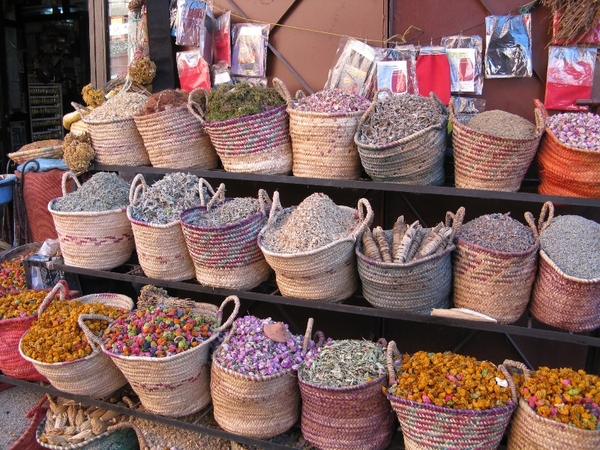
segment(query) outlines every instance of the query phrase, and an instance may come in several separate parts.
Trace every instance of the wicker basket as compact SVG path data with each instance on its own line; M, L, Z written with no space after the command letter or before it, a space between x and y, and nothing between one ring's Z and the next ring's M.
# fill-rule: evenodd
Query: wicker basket
M214 417L219 426L226 431L245 436L263 439L273 437L286 431L292 427L298 419L300 414L300 395L296 372L291 368L266 376L242 374L222 366L213 358L211 370L211 379L210 383ZM309 318L303 344L303 350L307 349L312 331L313 319ZM234 325L223 343L227 343L235 330Z
M233 312L225 323L212 330L212 335L195 347L175 355L160 358L141 356L126 356L114 354L103 348L100 339L91 333L87 327L82 326L89 340L101 347L103 352L110 356L127 380L145 408L152 413L174 417L187 415L202 409L210 403L209 366L209 352L212 342L216 340L222 331L231 325L239 310L240 304L239 299L235 296L229 296L224 300L219 308L211 304L201 303L190 301L189 306L197 313L215 316L220 325L224 307L231 302L236 303ZM97 319L110 320L106 316L98 315L80 315L80 326L85 319Z
M65 264L89 269L106 270L120 266L130 258L135 246L131 224L127 217L126 208L95 212L62 212L53 209L57 198L49 202L47 207L53 218ZM64 172L62 179L62 187L63 197L67 192L66 185L67 179L71 176L78 186L81 186L76 176L71 172Z
M55 388L67 393L90 396L94 398L101 398L109 395L127 383L127 381L108 356L102 353L100 349L94 346L91 354L83 358L67 362L49 363L38 361L25 355L19 344L19 352L21 357L33 365L39 373L43 374ZM74 299L85 304L96 302L130 311L134 307L133 300L129 297L121 294L109 293L96 293ZM48 296L40 306L38 310L38 318L53 300L55 296ZM64 291L64 287L60 283L56 286Z
M282 97L286 100L292 146L293 160L293 176L335 179L359 179L362 170L357 148L353 139L359 120L365 111L330 113L298 110L294 108L294 101L283 81L274 77L273 84ZM297 97L304 94L300 90Z
M201 124L207 133L226 171L276 175L284 175L290 173L292 166L292 152L289 133L289 121L285 105L257 114L216 122L207 122L204 118L204 112L201 106L192 100L195 94L203 92L207 99L207 93L203 88L193 90L189 97L188 108Z
M258 244L267 262L275 272L277 285L283 296L330 302L339 302L351 296L358 287L358 276L354 251L355 242L370 225L373 219L373 212L367 199L359 199L357 210L342 205L338 208L353 211L359 222L355 229L345 239L340 239L315 250L296 253L276 253L265 248L262 243L262 239L267 229L276 225L277 220L294 208L282 209L279 200L279 194L276 190L273 195L273 201L267 225L260 231L258 238Z
M225 185L221 184L219 188L208 203L204 206L204 198L201 199L202 206L185 210L181 215L181 225L189 253L193 262L197 281L203 285L218 288L237 289L242 290L251 289L257 286L269 277L271 270L257 244L257 238L260 231L267 222L271 202L265 190L259 190L258 197L261 210L238 222L216 227L194 225L194 221L212 209L216 204L233 200L225 198Z
M62 158L63 152L62 139L51 139L49 140L39 141L29 144L27 144L22 147L16 152L9 153L7 156L17 164L22 164L30 160L41 158Z
M600 152L596 150L589 150L579 149L562 143L547 126L541 141L537 157L540 184L538 190L539 194L596 198L600 198ZM535 100L537 107L541 109L544 117L549 116L544 106L539 100Z
M376 106L377 102L373 103L360 119L354 139L363 166L368 175L375 181L417 185L442 185L445 179L444 162L446 149L448 112L446 107L433 92L429 99L439 112L439 119L437 123L401 139L381 145L369 145L360 142L361 131L363 123ZM389 95L393 95L388 89L384 89Z
M299 372L298 379L302 401L301 424L302 434L306 440L320 449L353 450L358 448L375 450L387 448L391 442L395 427L394 414L386 397L382 391L382 387L387 387L388 375L384 374L376 379L353 386L341 387L331 387L321 386L305 381ZM379 340L385 350L386 344L385 340Z
M534 136L527 139L517 139L493 136L473 129L464 124L455 114L453 101L450 106L450 118L452 126L452 137L456 187L515 192L519 190L522 181L537 151L541 137L544 131L544 118L541 110L536 107L534 111L536 123Z
M442 407L429 403L422 403L394 396L388 392L387 396L399 420L404 439L405 449L411 450L481 449L492 450L497 449L513 414L517 406L517 391L511 376L503 365L498 368L504 373L511 389L513 404L484 410L465 410ZM393 340L388 345L388 372L390 386L397 382L394 364L394 358L401 357Z
M454 305L458 308L465 308L473 310L493 318L502 323L508 324L516 322L522 315L527 307L536 275L539 246L539 235L531 213L527 212L524 217L532 230L535 240L534 244L526 250L521 252L500 252L474 244L459 237L457 241L453 260L454 292Z
M138 196L146 190L146 183L142 174L137 174L131 182L130 193L130 205L127 209L127 217L131 224L138 261L145 275L152 278L175 281L187 280L194 277L194 265L187 248L180 220L176 220L167 224L156 224L137 220L132 217L132 204L137 200Z

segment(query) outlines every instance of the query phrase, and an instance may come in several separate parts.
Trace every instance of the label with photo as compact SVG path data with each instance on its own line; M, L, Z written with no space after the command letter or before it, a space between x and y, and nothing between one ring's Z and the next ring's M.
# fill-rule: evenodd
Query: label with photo
M403 60L404 61L383 61L377 62L377 89L388 88L395 94L404 94L408 93L408 72L407 61Z
M473 48L447 48L446 53L449 60L451 71L451 92L475 92L475 79L476 57L476 50Z

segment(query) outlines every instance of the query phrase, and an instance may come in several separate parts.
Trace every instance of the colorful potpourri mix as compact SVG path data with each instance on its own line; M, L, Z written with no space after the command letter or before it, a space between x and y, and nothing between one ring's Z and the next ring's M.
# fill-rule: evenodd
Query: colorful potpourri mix
M547 118L546 124L559 141L569 146L585 150L591 150L600 151L600 116L592 113L560 113Z
M368 109L371 103L367 98L343 89L335 88L317 92L306 97L301 98L295 101L292 108L296 110L323 113L344 113L360 111L364 111Z
M191 309L172 306L161 307L154 306L133 311L116 319L103 333L103 345L106 350L116 355L155 357L159 358L172 356L193 348L212 336L212 330L218 326L217 319L214 317L193 312Z
M22 262L28 257L36 253L32 251L23 255L7 260L0 262L0 287L7 291L18 290L22 290L26 288L25 268Z
M419 351L413 355L405 354L395 362L396 367L397 383L389 387L386 391L391 395L417 402L456 409L485 410L496 407L513 405L509 384L504 375L495 365L487 361L479 361L473 357L456 354L451 352L437 353Z
M600 376L586 373L583 369L577 371L570 368L551 369L547 367L541 367L537 370L531 372L531 376L523 382L519 389L522 396L539 416L587 430L600 430Z
M39 290L24 290L22 291L16 291L0 297L0 320L14 318L31 316L36 314L38 308L48 293L47 291Z

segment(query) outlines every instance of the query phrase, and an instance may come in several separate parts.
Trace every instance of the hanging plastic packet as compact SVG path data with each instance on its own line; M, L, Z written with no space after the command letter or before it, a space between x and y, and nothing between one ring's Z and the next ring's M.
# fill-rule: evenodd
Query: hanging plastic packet
M266 88L268 84L268 78L266 77L252 77L236 76L232 76L232 79L234 84L243 83L247 83L253 86L259 86L264 87Z
M574 47L550 46L549 51L545 98L545 108L553 110L580 111L587 111L589 107L576 105L576 99L590 99L592 91L598 49L594 47Z
M411 44L407 44L405 45L397 45L395 48L400 61L406 61L407 65L408 81L408 88L407 93L412 94L419 94L418 82L416 72L416 63L419 52L418 48Z
M183 5L184 0L170 0L169 9L169 22L170 24L171 36L175 36L176 34L177 21L178 9L178 4L181 2Z
M416 64L416 72L419 90L419 95L426 97L432 92L438 97L443 104L448 105L450 98L450 66L445 47L441 46L428 46L421 47Z
M182 6L178 7L176 30L176 44L182 46L188 46L201 47L204 52L204 43L201 38L201 34L204 34L203 38L206 38L206 27L212 27L212 24L206 19L209 8L207 2L195 0L185 0ZM212 39L211 44L212 49Z
M531 24L531 14L527 13L514 16L487 16L485 20L486 32L485 77L490 78L532 77Z
M553 30L553 44L567 45L580 44L596 44L600 43L600 18L597 22L587 33L577 36L572 39L557 39L556 37L559 31L559 24L561 20L562 16L562 11L555 11L553 15L553 22L552 26Z
M482 55L483 41L480 36L467 36L458 35L443 37L440 44L445 47L450 66L451 80L451 92L456 93L473 93L478 95L482 94L483 85L482 66Z
M231 14L230 10L225 12L215 20L214 41L214 56L213 61L216 63L225 62L229 68L231 65L231 24L230 22Z
M148 49L148 40L147 19L146 8L145 4L137 8L131 9L131 2L128 14L128 63L132 62L136 54L142 54L147 57Z
M371 72L372 76L368 79L367 84L370 85L367 97L371 99L377 89L387 88L395 94L416 93L414 87L416 83L415 65L416 61L416 49L413 45L403 47L412 47L413 52L402 51L397 48L375 48L376 56L375 60L376 64L375 70ZM386 95L380 92L379 97L382 98Z
M372 76L371 72L375 70L375 66L376 53L374 48L364 43L352 38L346 37L342 37L336 54L333 67L329 71L324 90L337 88L350 91L366 97L369 90L368 79Z
M176 60L179 79L181 89L191 92L193 89L201 87L209 91L211 90L211 76L208 63L203 59L200 50L188 50L190 51L178 52L176 55Z
M231 64L231 74L252 77L264 77L266 74L266 68L268 37L270 29L270 24L253 24L242 23L233 25L232 38L233 48Z
M225 61L221 61L211 66L211 72L212 86L216 88L218 86L222 84L234 84L231 75L229 67Z

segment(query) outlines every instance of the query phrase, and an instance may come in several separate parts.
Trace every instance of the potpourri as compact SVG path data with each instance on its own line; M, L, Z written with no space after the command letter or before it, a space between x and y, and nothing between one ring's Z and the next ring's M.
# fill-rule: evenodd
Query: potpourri
M600 151L600 116L592 113L561 113L551 116L546 119L546 126L549 128L559 141L568 146L584 150L589 150Z
M29 290L23 290L6 294L0 298L0 319L9 319L19 317L26 317L36 314L38 308L48 293L47 291Z
M305 97L300 98L295 100L292 105L292 109L300 111L307 111L321 113L346 113L360 111L366 111L371 103L368 99L344 89L335 88L320 91Z

